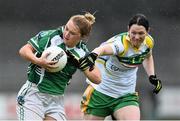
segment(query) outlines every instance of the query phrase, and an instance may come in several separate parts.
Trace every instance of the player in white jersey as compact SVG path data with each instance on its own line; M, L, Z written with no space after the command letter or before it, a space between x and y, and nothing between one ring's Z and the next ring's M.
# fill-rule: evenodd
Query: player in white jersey
M148 34L149 30L149 23L146 17L142 14L137 14L130 19L128 27L128 32L122 33L115 36L110 39L104 44L96 48L88 55L84 57L84 64L89 64L90 68L92 68L94 64L95 60L101 72L102 78L102 82L98 85L89 85L84 93L81 105L81 108L84 113L84 119L91 120L103 120L106 116L111 115L118 120L140 120L139 98L137 92L135 91L136 83L136 76L139 64L142 64L146 71L150 81L156 88L152 91L157 94L162 88L161 81L156 77L154 67L154 63L152 53L152 49L154 45L154 41L152 37ZM96 57L101 57L103 55L108 55L109 59L108 57L105 61L101 61Z
M83 57L88 52L86 44L82 40L83 38L88 36L91 30L92 26L95 21L95 17L89 13L84 14L86 15L75 15L70 18L66 25L53 30L42 31L35 36L30 39L27 44L22 47L19 52L22 57L31 62L28 68L27 76L28 78L26 82L22 87L18 94L17 99L17 112L19 120L41 120L39 121L48 120L66 120L64 108L64 93L69 81L78 68L92 81L97 84L101 82L100 71L99 73L98 67L91 71L88 70L89 66L85 65L81 65L81 59L76 59ZM48 71L49 68L57 68L52 65L57 62L54 61L48 61L46 58L47 55L42 54L44 50L51 46L57 46L65 50L68 56L68 61L66 65L62 70L57 72L52 72L54 73Z

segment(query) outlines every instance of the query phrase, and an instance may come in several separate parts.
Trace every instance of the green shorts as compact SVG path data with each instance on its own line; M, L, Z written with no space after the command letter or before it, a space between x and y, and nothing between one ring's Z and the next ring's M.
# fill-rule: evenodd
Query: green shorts
M93 87L89 85L83 95L81 103L81 109L83 113L87 114L91 114L96 116L105 117L112 114L117 110L121 108L126 106L131 105L139 106L139 97L137 93L127 94L123 96L118 98L114 98L106 95L100 92L96 91Z

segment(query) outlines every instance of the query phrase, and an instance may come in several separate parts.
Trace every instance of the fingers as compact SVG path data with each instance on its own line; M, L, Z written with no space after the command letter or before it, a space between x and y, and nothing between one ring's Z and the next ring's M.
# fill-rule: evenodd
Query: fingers
M160 80L158 80L158 83L153 91L154 94L155 92L157 95L162 88L162 85Z
M72 53L68 50L64 51L66 52L68 58L68 62L72 65L78 68L79 68L79 58Z
M52 53L50 52L46 52L48 53L43 53L41 56L41 58L45 59L46 58Z
M44 68L56 68L59 66L57 65L55 64L59 61L57 60L52 60L54 61L47 60L47 58L46 57L51 53L47 53L43 55L39 58L39 65Z
M72 55L70 51L66 50L65 53L66 53L68 57L72 57Z
M57 61L51 61L47 62L45 69L48 71L50 70L57 69L59 68L58 64L55 64L59 61L55 60Z
M156 77L156 75L150 75L149 78L150 83L154 85L156 87L153 89L153 93L158 94L161 89L162 89L162 85L161 80Z
M157 90L156 87L153 91L153 93L157 94L161 91L159 90Z
M82 66L87 63L87 59L86 61L87 58L82 58L78 61L80 62L80 66Z
M80 60L80 64L79 68L84 71L87 69L89 69L89 71L92 71L94 68L94 62L93 62L86 60L82 60L81 62Z
M89 68L89 72L90 71L94 70L94 66L92 66Z
M71 58L75 58L73 59L77 58L68 50L65 51L68 57Z
M68 50L65 51L68 57L68 61L78 68L82 70L82 71L86 71L84 70L89 69L89 71L92 71L94 68L95 61L97 57L97 54L93 53L90 53L81 58L79 58L72 53Z
M46 67L48 68L44 68L48 71L49 71L53 69L57 69L59 67Z
M79 63L80 66L79 66L82 71L83 69L83 71L87 69L89 69L89 71L92 71L94 69L95 61L98 55L94 53L90 53L86 55L79 60L80 65Z

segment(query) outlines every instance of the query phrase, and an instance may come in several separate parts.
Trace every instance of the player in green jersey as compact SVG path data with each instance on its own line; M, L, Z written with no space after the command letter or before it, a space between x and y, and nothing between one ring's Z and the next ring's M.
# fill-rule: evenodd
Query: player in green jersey
M156 77L154 67L154 63L152 53L152 49L154 45L153 38L148 34L149 30L149 23L146 17L142 14L137 14L130 19L128 27L128 32L123 33L116 35L100 46L96 48L89 54L82 59L84 65L88 65L92 68L96 60L97 67L101 67L102 82L98 85L90 84L86 90L83 96L82 103L82 110L84 113L84 118L88 120L103 120L106 116L111 115L118 120L140 120L139 97L135 90L136 86L136 82L138 66L142 64L146 72L149 77L149 80L156 88L152 91L157 94L162 88L161 81ZM102 58L103 54L109 57L107 58ZM98 55L100 57L97 59Z
M81 65L79 59L84 56L88 51L86 44L81 40L84 38L89 36L92 26L95 21L95 16L89 13L87 13L83 15L75 15L70 18L66 25L53 30L41 31L35 36L30 39L27 44L26 44L19 50L19 54L26 60L30 61L30 65L28 66L27 77L27 81L22 87L18 94L17 99L17 112L19 120L66 120L64 109L64 99L63 101L64 92L67 86L69 81L72 77L72 76L76 71L78 69L82 70L87 77L95 83L97 84L101 82L100 73L96 67L92 70L90 72L87 65ZM50 46L57 46L63 49L67 52L68 57L68 61L65 67L62 71L52 73L47 71L47 69L54 68L53 64L57 62L51 61L47 61L46 58L49 54L41 56L43 51Z

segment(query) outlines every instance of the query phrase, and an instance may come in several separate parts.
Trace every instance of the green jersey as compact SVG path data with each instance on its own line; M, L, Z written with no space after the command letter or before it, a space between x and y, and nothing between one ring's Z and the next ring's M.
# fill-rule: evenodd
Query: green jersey
M67 85L67 84L72 77L72 75L76 72L77 68L72 63L68 62L67 62L66 66L61 71L52 73L47 71L43 68L39 66L32 63L28 66L28 73L27 71L29 81L34 83L37 84L39 91L43 93L46 93L55 95L64 94L65 89ZM60 28L53 30L42 31L40 32L34 37L29 40L28 43L32 45L32 46L36 51L35 55L38 57L40 57L43 51L48 47L53 46L57 46L62 48L62 49L71 51L76 57L80 58L84 56L88 50L85 43L82 42L82 40L74 47L73 48L69 48L64 44L63 39L63 27L60 27Z

